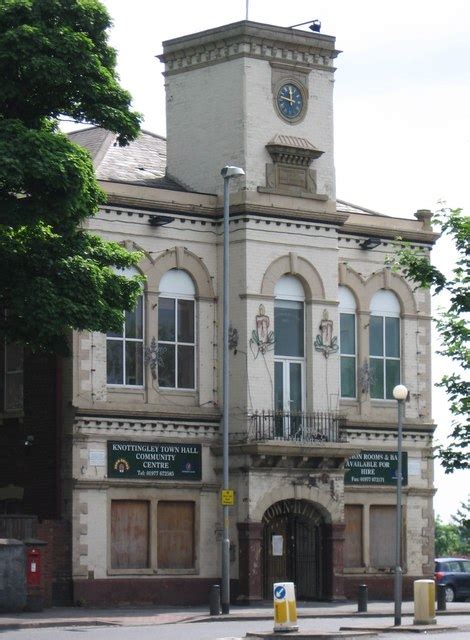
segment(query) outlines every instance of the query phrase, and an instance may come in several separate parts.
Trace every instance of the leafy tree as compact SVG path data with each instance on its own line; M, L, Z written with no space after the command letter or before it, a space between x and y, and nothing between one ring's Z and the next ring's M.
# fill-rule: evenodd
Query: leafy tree
M117 275L114 269L134 265L139 257L116 244L105 241L84 231L87 218L96 213L105 196L96 182L90 155L59 131L57 122L60 116L101 126L116 133L119 144L124 146L138 135L140 116L131 110L131 97L118 83L115 51L108 46L107 36L110 20L108 13L98 0L0 0L0 212L0 332L9 340L36 349L55 351L65 348L67 334L70 329L106 331L121 329L124 311L132 309L140 289L138 278L130 279Z
M460 538L457 525L451 524L442 523L440 516L437 516L435 522L435 557L442 557L455 555L459 553L460 542Z
M459 209L445 209L438 211L432 221L440 226L441 232L452 238L458 253L458 259L449 278L431 264L426 253L420 250L411 249L410 244L402 243L394 258L394 268L401 270L405 276L420 287L433 288L434 295L444 291L448 294L449 302L446 310L441 311L436 323L442 346L438 352L453 360L454 366L448 368L451 372L445 375L437 386L444 388L450 403L450 410L453 415L452 428L447 444L437 448L437 454L447 474L457 469L470 469L470 342L469 312L470 308L470 218Z
M459 534L460 540L460 553L464 555L470 555L470 496L469 496L466 503L462 502L458 511L451 519Z
M456 514L451 517L451 522L447 524L442 522L441 518L438 515L435 521L435 551L436 557L443 556L466 556L470 555L470 496L466 503L462 502Z

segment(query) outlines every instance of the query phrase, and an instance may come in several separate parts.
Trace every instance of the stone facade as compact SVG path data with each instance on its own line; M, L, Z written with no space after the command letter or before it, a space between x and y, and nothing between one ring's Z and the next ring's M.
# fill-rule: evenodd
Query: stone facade
M395 452L397 447L396 401L371 398L368 373L371 302L377 292L391 291L399 302L400 379L411 391L406 407L403 446L408 456L408 483L404 488L404 580L430 575L433 556L433 496L429 292L415 290L386 264L397 235L428 251L435 240L426 211L410 219L391 218L336 201L333 149L333 61L338 54L333 37L245 22L164 43L168 130L166 174L164 140L146 132L120 154L111 137L96 129L72 134L76 142L95 149L95 167L109 201L89 223L89 231L143 253L138 270L145 276L142 350L157 343L162 278L173 269L189 274L195 290L195 380L194 389L162 388L150 358L143 363L143 384L108 384L107 337L100 334L74 333L72 362L62 368L61 507L64 519L71 521L74 599L91 604L115 602L206 603L210 586L220 578L221 504L222 321L223 239L221 166L232 164L244 167L247 177L230 181L230 322L238 337L230 352L230 483L236 494L236 505L230 509L232 598L251 602L270 596L270 578L295 579L300 598L341 599L366 580L390 595L393 577L390 566L377 566L372 548L372 511L395 505L395 487L345 484L345 461L362 451ZM283 277L291 275L303 290L304 356L296 361L302 370L301 419L288 412L276 413L276 366L281 360L274 345L261 348L255 338L263 321L276 338L276 290ZM115 477L107 464L110 441L127 443L201 445L201 479ZM351 291L356 307L355 397L340 398L340 353L322 351L321 322L329 323L330 339L338 340L340 331L339 286ZM304 103L298 120L290 122L279 115L278 89L287 82L301 88ZM174 524L163 533L161 506L182 503L192 510L191 539ZM170 530L191 546L191 560L184 568L163 558ZM360 560L355 567L345 555L351 533L347 507L360 507ZM115 506L125 503L144 510L144 520L125 525L113 515ZM135 526L144 541L145 560L124 560L123 539L133 548ZM379 242L374 250L363 246L369 237ZM282 551L273 552L275 537Z
M310 139L313 135L313 144L325 152L318 162L318 177L319 193L326 193L331 200L335 195L333 156L333 115L332 104L334 60L337 55L334 38L320 35L313 38L308 33L248 22L242 22L164 42L164 53L160 58L165 64L167 106L168 174L195 191L220 193L220 168L226 164L244 167L246 172L245 186L250 192L265 184L265 164L272 162L265 147L277 133ZM279 118L275 106L275 96L280 83L290 79L296 81L308 99L306 115L294 125Z
M337 286L343 277L360 300L358 318L367 320L369 291L387 286L396 291L403 303L403 335L404 379L410 387L411 399L407 405L404 444L413 472L404 491L407 544L407 571L416 577L431 573L432 549L432 479L429 383L425 374L429 353L416 357L417 345L425 345L430 330L425 294L413 294L405 283L382 265L369 264L370 254L354 247L344 252L345 264L338 270L337 238L332 228L308 225L281 223L272 219L248 218L248 212L232 220L232 322L239 334L238 350L230 355L231 420L234 442L231 448L231 478L238 499L231 518L234 553L231 577L240 579L239 592L248 598L263 596L258 573L244 590L246 559L261 555L259 532L264 512L275 502L292 499L309 501L328 512L332 526L344 526L344 503L364 506L364 532L367 528L368 506L378 504L394 505L394 487L384 489L343 487L344 470L338 461L359 450L396 449L396 407L393 401L371 401L366 392L354 400L338 401L339 357L327 359L309 349L306 365L307 411L339 410L347 416L348 443L336 448L329 443L299 446L294 443L236 444L238 434L247 434L250 418L256 411L272 410L273 350L255 360L248 345L260 302L272 319L274 310L273 284L281 274L295 273L306 286L306 343L311 345L325 308L329 309L334 326L338 327ZM144 388L115 390L107 387L105 335L76 336L76 377L73 403L77 410L72 431L73 444L74 568L83 595L91 580L128 580L109 567L109 506L113 499L145 500L190 499L196 504L196 564L188 579L213 580L220 576L219 545L221 522L219 500L221 460L219 446L220 392L220 305L216 304L221 272L217 268L221 228L201 219L181 219L152 239L146 226L137 225L133 243L151 257L155 247L160 255L154 261L144 258L141 269L147 276L147 341L154 335L157 319L152 313L158 295L158 273L181 264L194 278L198 290L204 290L198 301L199 334L196 392L160 391L147 368ZM90 465L91 451L105 453L107 440L166 442L200 442L203 447L203 476L198 487L168 482L107 480L107 468ZM121 229L114 209L105 218L115 217L114 237L130 237L132 226ZM383 580L383 574L369 565L367 537L363 538L365 571ZM155 568L131 572L147 579L159 572ZM329 475L326 482L312 482L325 472ZM362 357L367 358L366 340L359 335L365 348Z

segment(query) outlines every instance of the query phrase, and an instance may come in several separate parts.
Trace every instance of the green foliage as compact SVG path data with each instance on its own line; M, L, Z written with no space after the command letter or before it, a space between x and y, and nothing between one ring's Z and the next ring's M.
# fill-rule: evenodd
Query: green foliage
M459 546L460 548L460 539L458 529L454 524L444 524L438 515L435 521L435 557L442 557L460 555Z
M453 524L458 530L461 543L460 546L460 553L463 555L470 556L470 496L469 496L466 503L462 502L458 511L452 518Z
M126 144L138 135L140 116L130 109L131 96L119 86L115 68L116 53L106 42L110 19L105 8L96 0L0 0L0 158L0 289L0 331L7 339L35 349L64 350L69 329L108 331L122 327L123 311L132 309L141 286L140 278L130 279L117 275L113 267L121 268L136 264L140 256L83 231L87 218L97 212L105 197L95 179L92 160L89 153L72 142L57 129L57 118L63 116L101 126L116 133L119 144Z
M448 357L455 363L456 367L452 372L444 376L437 386L444 388L450 403L450 410L454 417L452 428L447 445L438 447L437 454L446 472L450 473L456 469L470 469L470 375L470 328L468 323L470 308L470 217L464 215L461 209L442 209L435 215L433 222L440 226L441 232L452 239L458 252L458 258L452 273L452 277L448 278L429 262L427 254L423 251L411 249L409 244L402 243L394 258L394 268L401 270L406 277L421 287L432 288L435 295L445 290L449 300L447 309L440 312L436 325L442 344L439 353Z
M50 351L57 350L63 351L65 346L65 335L69 329L98 330L121 330L123 320L123 309L131 309L135 298L140 292L140 282L116 275L113 267L126 267L134 263L139 255L127 253L121 247L80 230L64 235L54 232L50 225L39 222L15 228L5 226L0 234L0 272L11 275L1 283L0 292L8 310L2 324L3 331L8 338L34 349L39 347Z
M102 126L117 133L121 145L134 138L138 130L139 116L130 110L131 97L118 83L115 70L116 52L107 44L107 31L111 23L105 7L98 0L0 0L0 76L2 80L2 89L0 93L0 113L4 118L21 120L28 128L41 129L43 119L54 118L65 115L77 121L85 121Z
M448 524L443 523L440 517L437 517L435 523L435 553L436 557L451 556L470 556L470 495L466 503L461 503L458 511L451 519L452 522Z
M0 153L3 161L0 165L0 222L5 225L16 227L26 224L34 224L42 220L62 231L74 229L81 222L98 210L98 205L105 201L105 196L96 182L92 163L88 152L72 142L63 134L52 127L43 126L39 130L31 129L19 120L0 119Z

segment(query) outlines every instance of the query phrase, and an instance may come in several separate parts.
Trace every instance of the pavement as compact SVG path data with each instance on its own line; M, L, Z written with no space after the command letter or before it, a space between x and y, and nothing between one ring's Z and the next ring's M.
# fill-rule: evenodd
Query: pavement
M77 607L53 607L40 612L0 613L0 632L8 630L48 627L93 626L144 626L196 622L221 621L227 620L236 621L273 620L273 608L271 604L253 607L231 606L230 614L210 616L208 607L118 607L103 609L96 609ZM357 603L351 602L339 603L298 603L298 618L324 618L329 617L354 619L381 618L392 618L388 624L393 624L394 606L393 602L369 602L367 613L357 613ZM470 615L470 602L463 603L448 603L446 612L437 612L437 617L441 624L445 624L445 616L452 615ZM402 608L403 626L413 625L414 602L404 602Z

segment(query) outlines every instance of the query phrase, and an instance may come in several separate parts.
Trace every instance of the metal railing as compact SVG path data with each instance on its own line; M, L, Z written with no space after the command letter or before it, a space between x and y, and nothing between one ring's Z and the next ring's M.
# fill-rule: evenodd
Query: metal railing
M336 412L297 412L275 411L268 410L254 413L249 417L248 440L253 441L281 440L303 442L347 442L345 425L346 421L344 416Z

